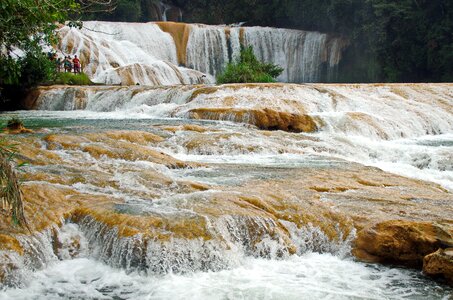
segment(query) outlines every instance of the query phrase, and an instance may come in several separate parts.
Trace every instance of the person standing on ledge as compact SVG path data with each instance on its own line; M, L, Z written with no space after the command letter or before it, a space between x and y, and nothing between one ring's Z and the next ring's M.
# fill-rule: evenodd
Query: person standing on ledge
M66 57L65 55L65 58L63 62L65 72L71 72L72 66L72 64L70 60L70 57Z
M73 60L72 59L73 65L74 74L81 73L81 64L79 59L76 54Z

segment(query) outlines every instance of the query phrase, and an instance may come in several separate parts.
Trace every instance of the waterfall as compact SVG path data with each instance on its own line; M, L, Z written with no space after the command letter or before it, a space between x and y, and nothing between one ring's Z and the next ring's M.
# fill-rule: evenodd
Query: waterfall
M62 38L60 45L60 51L64 54L78 55L82 62L84 71L95 82L110 84L134 85L138 83L142 85L165 85L198 83L202 73L177 66L176 49L172 37L160 29L158 25L151 23L124 23L96 22L84 22L84 28L80 30L74 28L64 27L58 32Z
M316 32L258 27L242 27L214 26L165 22L155 23L123 23L86 21L82 30L64 26L59 31L61 38L58 51L62 54L78 55L81 59L84 71L95 82L113 84L133 85L137 83L144 85L163 85L205 83L213 83L216 75L224 69L227 63L235 60L239 55L241 45L252 46L259 59L281 65L285 70L278 80L284 82L317 82L330 79L330 75L340 61L343 44L340 39Z
M314 32L308 32L292 30L255 27L257 28L245 28L245 45L253 47L257 57L261 60L283 66L285 70L278 80L284 82L317 82L321 80L322 58L322 54L326 45L327 35ZM328 65L330 68L335 66Z
M215 75L223 70L229 60L228 53L228 41L225 30L225 27L219 26L220 27L210 26L208 27L195 25L191 27L191 31L188 42L187 49L187 63L188 67L198 70L204 73Z

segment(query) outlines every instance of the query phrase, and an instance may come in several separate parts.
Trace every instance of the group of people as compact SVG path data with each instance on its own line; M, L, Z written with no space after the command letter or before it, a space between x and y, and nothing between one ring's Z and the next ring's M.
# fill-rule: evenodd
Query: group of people
M73 71L75 74L80 73L82 71L80 59L75 54L74 58L71 58L71 56L65 56L63 60L59 57L58 57L56 53L48 52L48 56L51 61L55 62L55 65L58 72L62 72L62 67L65 72L69 72Z

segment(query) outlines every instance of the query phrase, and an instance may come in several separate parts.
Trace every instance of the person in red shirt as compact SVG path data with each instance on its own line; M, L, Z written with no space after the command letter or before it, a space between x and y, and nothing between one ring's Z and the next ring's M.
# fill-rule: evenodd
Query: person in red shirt
M73 60L72 59L73 65L73 69L75 74L77 73L81 73L81 64L79 59L76 54Z

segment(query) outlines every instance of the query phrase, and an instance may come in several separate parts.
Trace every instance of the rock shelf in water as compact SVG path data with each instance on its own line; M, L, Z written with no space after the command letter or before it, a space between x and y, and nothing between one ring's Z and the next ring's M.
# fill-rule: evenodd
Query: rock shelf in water
M352 161L371 159L408 163L419 172L425 170L450 171L452 159L444 140L434 150L423 147L432 140L417 140L420 136L449 134L453 125L452 84L334 85L254 84L244 85L147 87L143 86L42 87L33 92L25 102L26 108L40 110L80 110L99 116L107 116L105 123L114 128L118 114L125 114L130 122L136 116L155 120L140 123L140 130L117 130L90 123L59 129L36 130L33 134L13 136L19 147L19 160L30 162L23 174L27 214L33 234L11 227L7 219L1 218L1 258L0 279L11 284L20 269L40 269L49 261L62 257L63 235L61 224L69 222L78 226L89 246L90 256L116 267L153 273L219 270L235 266L240 255L278 259L310 251L333 253L342 256L352 251L356 258L366 261L398 264L421 268L423 264L425 272L451 278L451 261L448 248L453 246L452 237L453 193L440 185L397 175ZM253 163L255 156L260 159L284 157L288 162L282 166ZM76 253L82 243L76 234L69 243L70 253ZM290 161L292 157L303 158L303 163ZM415 143L413 149L405 145L410 142ZM240 163L235 162L242 156L247 157ZM402 144L394 142L406 137ZM427 149L436 155L427 156Z
M79 224L84 231L92 234L88 242L101 248L99 258L113 265L133 270L140 269L162 273L170 264L174 271L201 270L217 270L235 263L228 258L228 252L235 248L247 255L271 257L285 256L310 250L337 253L348 239L354 239L353 252L359 259L415 265L421 265L425 255L452 245L452 194L438 186L386 173L378 169L351 163L320 169L310 167L281 172L279 179L251 180L235 186L215 186L167 177L167 168L203 168L203 164L182 162L168 155L149 149L164 144L175 135L174 130L164 130L166 134L161 136L147 132L125 131L92 132L76 135L20 136L14 139L18 144L22 159L30 162L29 172L25 173L23 189L26 201L26 211L33 232L50 232L49 243L58 248L58 228L66 219ZM7 220L2 219L0 238L3 258L2 271L8 273L15 268L14 263L5 259L12 250L22 256L33 255L23 242L30 233L10 228ZM190 139L199 140L209 137L210 130L192 131ZM134 184L127 186L117 178L118 174L134 174ZM154 264L148 260L153 254L170 263L165 266ZM133 196L148 200L144 203L134 203ZM111 197L106 195L111 188L116 191ZM176 260L182 254L187 260ZM156 210L155 206L167 209ZM204 142L197 142L199 148Z

